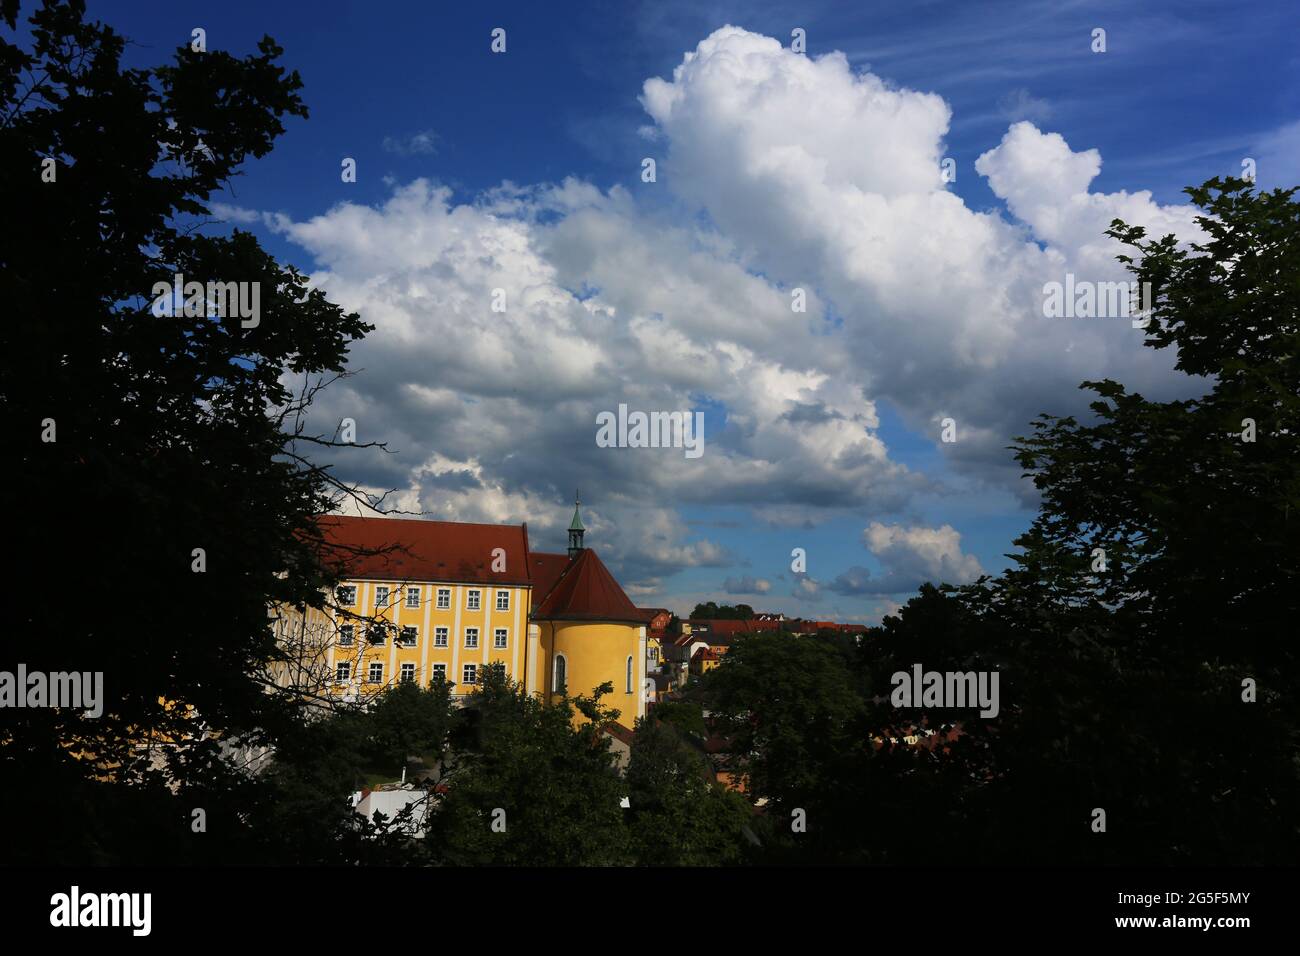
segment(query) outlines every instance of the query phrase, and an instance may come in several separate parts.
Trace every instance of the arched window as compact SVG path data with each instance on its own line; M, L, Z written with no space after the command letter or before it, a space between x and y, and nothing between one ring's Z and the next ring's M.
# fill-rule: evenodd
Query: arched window
M628 656L626 663L626 692L630 694L633 692L633 656Z
M556 654L554 659L553 692L558 693L566 692L567 684L567 662L563 654Z

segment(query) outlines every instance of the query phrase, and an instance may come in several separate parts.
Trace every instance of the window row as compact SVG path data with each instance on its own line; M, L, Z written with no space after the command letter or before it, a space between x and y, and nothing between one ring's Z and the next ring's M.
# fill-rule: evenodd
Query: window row
M413 625L402 625L395 637L395 646L412 648L418 645L418 628ZM339 626L338 647L354 647L356 635L356 625L347 624ZM367 630L366 635L367 643L372 646L385 646L389 628L381 627L372 627ZM449 646L449 627L434 627L434 648L445 648ZM464 648L473 649L479 648L480 629L476 627L466 627ZM493 632L493 649L508 649L508 628L496 628Z
M403 589L377 585L375 589L375 607L387 607L393 602L402 600L400 593ZM357 607L357 585L343 585L336 588L336 603L342 607ZM405 587L404 606L408 608L421 608L421 588L413 586ZM482 589L466 589L466 610L482 610ZM436 588L436 609L446 610L451 608L451 588ZM495 611L510 611L510 590L496 590L495 595Z
M371 662L366 672L366 682L378 684L384 681L384 665L379 662ZM347 661L336 663L336 680L341 683L348 683L352 676L352 663ZM462 667L462 683L469 685L477 683L479 665L470 663ZM416 666L413 662L400 664L399 679L403 682L415 681ZM436 663L432 665L431 677L433 681L446 682L447 664ZM504 674L504 664L497 662L486 666L496 669L498 673Z

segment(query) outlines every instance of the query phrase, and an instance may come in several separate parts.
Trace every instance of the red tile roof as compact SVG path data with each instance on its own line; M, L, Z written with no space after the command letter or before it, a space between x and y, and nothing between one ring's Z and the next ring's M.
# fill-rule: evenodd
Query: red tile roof
M534 552L529 555L529 571L533 584L532 604L538 606L554 587L569 566L570 560L567 554L559 554Z
M525 585L531 583L525 526L518 526L352 516L325 516L317 520L327 545L326 562L344 576L359 579L465 582L469 583ZM493 551L498 548L504 551L505 571L493 572Z
M543 620L597 621L640 625L645 623L645 619L592 549L582 550L567 567L557 583L535 607L533 618Z
M703 619L690 621L693 628L705 626L701 629L708 631L717 636L733 636L737 634L758 633L762 632L767 633L778 631L780 624L776 621L762 621L754 619Z

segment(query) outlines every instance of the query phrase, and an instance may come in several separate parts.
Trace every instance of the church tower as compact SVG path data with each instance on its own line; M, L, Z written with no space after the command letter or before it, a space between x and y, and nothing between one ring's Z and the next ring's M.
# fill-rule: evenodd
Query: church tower
M568 554L571 559L576 558L584 549L583 539L585 530L580 515L580 497L575 491L575 511L568 530Z

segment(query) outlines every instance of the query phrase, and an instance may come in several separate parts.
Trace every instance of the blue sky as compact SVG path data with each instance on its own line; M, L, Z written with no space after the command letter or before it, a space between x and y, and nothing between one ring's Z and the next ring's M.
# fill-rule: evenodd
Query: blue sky
M433 517L530 521L535 546L561 548L573 486L581 485L592 516L590 539L641 603L684 609L707 597L798 614L873 622L926 576L999 570L1033 503L1002 448L1039 411L1076 412L1081 378L1131 375L1154 395L1197 390L1110 330L1041 330L1025 293L1059 268L1085 273L1111 258L1083 207L1116 210L1193 235L1181 188L1256 161L1263 186L1300 183L1300 17L1292 3L822 3L229 3L89 3L90 12L132 38L131 64L155 64L202 26L209 46L247 54L264 32L280 42L311 110L221 198L232 219L379 326L353 387L322 413L355 416L370 436L393 440L396 463L349 465L367 485L401 487ZM706 410L707 454L689 466L644 448L601 459L583 422L623 397ZM449 332L492 317L460 311L480 280L478 263L547 313L523 356L496 342L472 363L435 347ZM957 160L956 211L917 187L906 171L933 152ZM777 330L764 302L780 302L804 276L816 299L807 327ZM687 358L653 350L628 358L659 321ZM935 284L900 279L908 261L937 253ZM954 414L970 439L944 448L931 419ZM849 422L881 446L850 447L830 422ZM788 53L793 28L806 30L809 74ZM447 242L446 253L389 266L422 243ZM715 342L700 316L700 301L720 303ZM818 426L792 430L780 408L818 416ZM789 566L792 547L809 552L803 588ZM657 106L646 100L651 77L672 87ZM357 159L358 182L340 182L340 158ZM660 182L641 183L641 160L660 162ZM783 99L790 83L807 85L802 109ZM855 566L900 588L862 587ZM490 53L490 31L507 30L507 53ZM674 79L674 69L694 50L699 70ZM861 76L875 76L899 98L869 92ZM862 152L863 164L835 169L842 150ZM839 50L853 81L821 57ZM1106 53L1090 50L1093 29L1106 30ZM762 314L749 332L738 300ZM654 287L684 290L664 307ZM1002 139L1018 121L1031 123L1013 143ZM737 38L714 34L728 23L749 32Z

